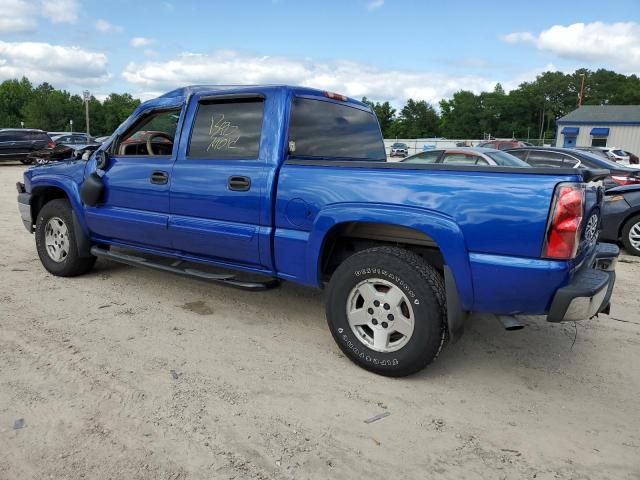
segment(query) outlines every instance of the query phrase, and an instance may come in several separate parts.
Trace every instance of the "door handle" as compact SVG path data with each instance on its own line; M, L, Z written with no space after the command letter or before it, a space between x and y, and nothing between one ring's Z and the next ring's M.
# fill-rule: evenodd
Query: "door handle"
M236 191L246 191L250 190L251 186L251 181L249 177L243 176L231 176L228 180L228 186L229 190Z
M154 171L151 175L150 179L151 183L156 184L163 185L168 183L169 176L167 172L161 171Z

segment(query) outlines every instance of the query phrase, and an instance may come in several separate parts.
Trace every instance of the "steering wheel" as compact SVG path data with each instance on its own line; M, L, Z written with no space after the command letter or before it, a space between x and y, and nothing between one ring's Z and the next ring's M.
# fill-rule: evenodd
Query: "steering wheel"
M147 153L149 155L153 155L153 156L157 155L153 150L152 143L153 139L157 137L165 138L166 139L170 141L173 146L173 136L172 138L169 134L162 132L155 132L148 136L147 141L146 139Z

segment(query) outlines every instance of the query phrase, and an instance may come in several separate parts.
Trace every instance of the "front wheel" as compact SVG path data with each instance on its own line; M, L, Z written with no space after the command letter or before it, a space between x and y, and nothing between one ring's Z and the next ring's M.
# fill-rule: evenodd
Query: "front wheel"
M78 254L77 241L75 235L72 211L69 201L65 199L55 199L45 204L40 211L37 218L35 232L36 246L41 262L47 271L54 275L64 277L76 276L88 272L93 266L96 260L95 256L83 257Z
M330 330L339 347L353 362L370 371L386 376L399 377L409 375L422 369L437 357L446 339L446 314L444 282L440 274L419 256L409 251L394 247L377 247L354 254L342 263L334 273L329 284L326 312Z
M636 215L627 221L624 225L622 231L622 240L627 252L633 255L640 256L640 215Z

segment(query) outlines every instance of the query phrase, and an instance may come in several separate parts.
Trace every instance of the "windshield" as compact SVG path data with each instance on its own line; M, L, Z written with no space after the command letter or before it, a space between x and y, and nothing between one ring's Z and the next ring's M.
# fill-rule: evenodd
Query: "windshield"
M394 143L392 146L392 147L397 148L406 148L406 144L400 143Z
M500 166L521 167L530 167L530 165L518 158L508 153L501 151L497 151L493 152L482 152L493 160Z

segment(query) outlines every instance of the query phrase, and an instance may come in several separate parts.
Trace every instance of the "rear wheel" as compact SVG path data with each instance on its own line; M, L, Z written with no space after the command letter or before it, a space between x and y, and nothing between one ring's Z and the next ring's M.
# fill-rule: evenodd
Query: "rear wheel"
M627 221L624 225L622 231L622 240L627 252L633 255L640 256L640 215L636 215Z
M44 204L37 217L35 234L36 240L36 246L41 262L47 271L56 276L68 277L80 275L89 271L95 263L96 256L82 257L78 254L77 241L75 235L72 211L69 201L65 199L56 199Z
M383 375L397 377L409 375L422 369L436 358L444 343L446 336L446 315L444 283L440 274L416 254L400 248L390 247L377 247L360 252L350 257L341 264L333 275L329 286L326 311L328 323L333 336L339 347L353 362L370 371Z
M24 157L26 158L20 158L19 160L22 164L26 165L29 165L33 163L33 160L30 158L28 158Z

